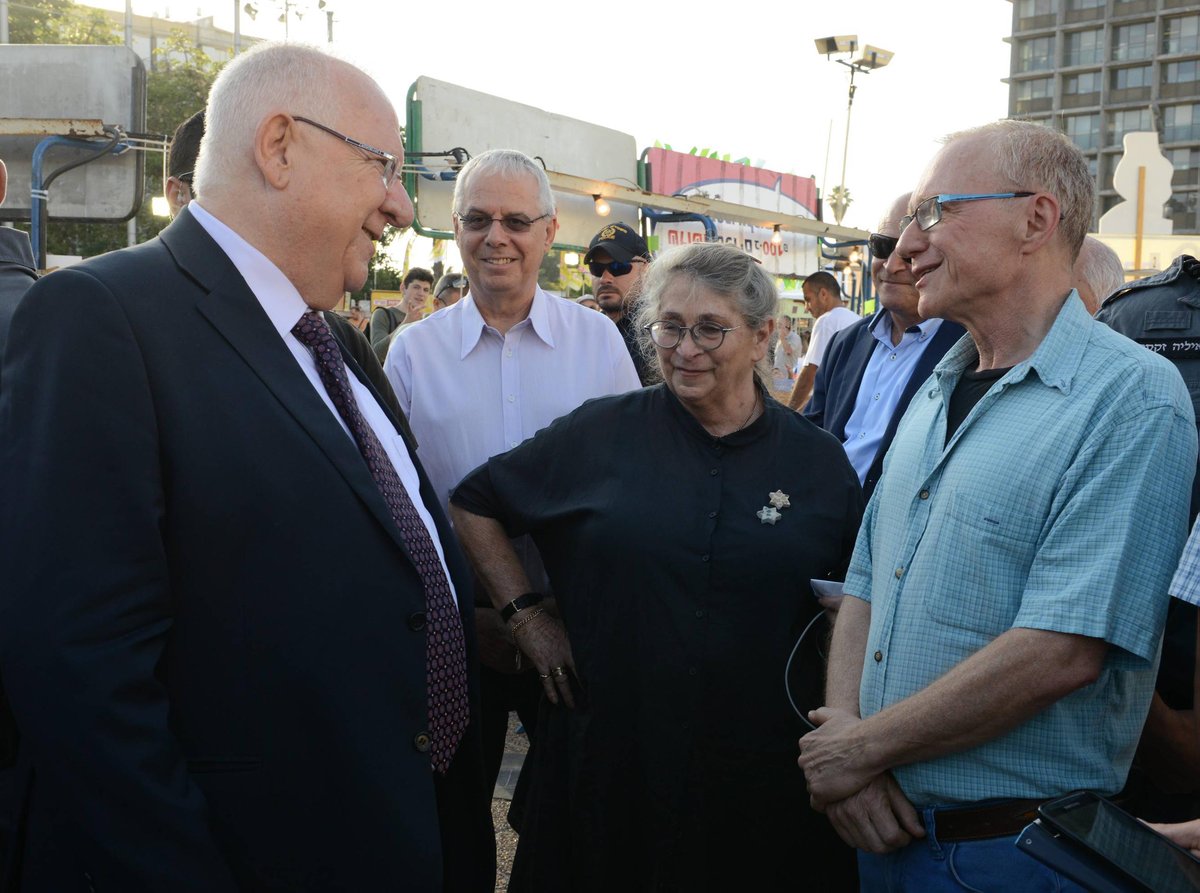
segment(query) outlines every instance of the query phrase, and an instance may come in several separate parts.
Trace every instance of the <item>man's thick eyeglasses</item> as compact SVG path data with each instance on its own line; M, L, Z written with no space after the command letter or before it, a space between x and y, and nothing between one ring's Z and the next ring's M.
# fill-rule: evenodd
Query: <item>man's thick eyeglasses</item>
M720 347L727 333L743 326L723 327L713 322L702 322L689 327L682 326L671 321L659 320L644 327L657 347L665 349L673 349L679 346L686 334L690 334L696 346L705 351L712 351Z
M900 231L902 235L909 223L915 220L920 230L926 231L942 220L942 206L947 203L999 199L1021 198L1036 195L1034 192L1022 191L1018 192L975 194L941 194L928 198L917 205L913 214L902 218L900 222Z
M493 217L482 214L469 214L463 215L455 212L455 215L465 230L475 232L481 232L490 228L494 222L499 222L505 231L514 234L527 233L535 222L551 217L553 215L548 213L532 218L516 215L506 215L499 217Z
M633 270L634 264L647 262L644 259L636 258L628 262L611 261L606 263L600 262L592 262L588 264L588 268L592 276L596 278L601 278L606 270L615 277L623 276L628 274Z
M301 116L293 115L294 120L309 124L353 146L379 158L383 163L383 169L381 174L385 190L390 190L395 180L400 162L396 156L386 151L378 149L354 139L334 129L313 120Z
M872 256L882 261L888 259L898 243L898 238L873 233L869 236L868 243Z

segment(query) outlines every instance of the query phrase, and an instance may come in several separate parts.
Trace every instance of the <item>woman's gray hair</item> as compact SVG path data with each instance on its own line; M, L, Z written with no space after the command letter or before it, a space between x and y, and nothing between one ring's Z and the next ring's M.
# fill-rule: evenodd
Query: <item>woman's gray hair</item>
M272 109L282 109L293 115L303 115L325 123L333 119L338 106L336 69L352 67L323 50L301 44L266 43L257 45L234 58L221 70L210 91L205 112L206 126L194 175L196 192L212 193L222 186L237 184L254 164L254 138L260 122Z
M757 332L778 315L779 299L775 283L759 262L741 250L721 242L695 242L667 250L652 261L643 278L635 311L635 325L640 347L651 369L659 369L659 358L646 327L660 318L662 296L667 287L679 276L689 277L694 283L730 299L736 312L744 318L746 326ZM761 386L769 387L770 369L765 357L755 368L755 375Z
M539 214L552 215L556 213L555 198L543 166L536 160L519 151L510 149L491 149L471 158L459 171L456 177L453 198L453 209L460 214L466 210L461 204L468 188L470 179L478 173L503 178L515 178L523 176L531 176L537 181Z
M1028 121L1004 119L978 127L950 134L942 141L947 145L968 137L981 136L988 140L998 162L998 171L1015 190L1031 189L1050 193L1058 200L1061 214L1060 231L1074 263L1091 223L1094 203L1095 184L1082 151L1062 133L1048 126Z

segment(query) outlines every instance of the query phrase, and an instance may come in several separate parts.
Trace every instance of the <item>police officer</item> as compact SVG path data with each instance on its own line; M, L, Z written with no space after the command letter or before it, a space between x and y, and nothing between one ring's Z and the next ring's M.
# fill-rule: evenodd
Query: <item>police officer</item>
M1171 821L1200 814L1199 778L1189 778L1191 794L1166 793L1166 788L1180 789L1179 779L1166 779L1149 769L1186 766L1200 762L1200 745L1191 734L1179 734L1178 711L1191 710L1193 668L1196 657L1196 608L1180 600L1171 598L1155 695L1126 790L1129 808L1141 817ZM1104 300L1095 318L1140 344L1172 361L1183 377L1198 416L1200 412L1200 260L1182 254L1162 273L1127 284ZM1200 507L1200 475L1193 481L1190 517L1194 522Z

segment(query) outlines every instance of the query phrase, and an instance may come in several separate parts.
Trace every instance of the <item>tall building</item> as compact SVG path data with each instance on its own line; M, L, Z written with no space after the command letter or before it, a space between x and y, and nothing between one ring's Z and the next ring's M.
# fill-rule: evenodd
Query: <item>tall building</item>
M202 49L214 60L223 62L234 55L235 40L243 51L262 39L248 35L243 32L235 36L233 32L214 27L212 15L185 21L135 13L132 17L132 48L145 63L148 70L153 70L158 63L155 52L172 32L183 32L194 45ZM120 36L124 34L125 14L119 10L99 9L101 13L112 22L113 32Z
M1122 154L1122 137L1129 131L1158 131L1163 154L1175 165L1172 196L1165 209L1177 233L1200 233L1200 3L1180 0L1013 0L1009 116L1047 123L1060 129L1086 153L1098 187L1096 218L1121 200L1112 188L1113 171Z

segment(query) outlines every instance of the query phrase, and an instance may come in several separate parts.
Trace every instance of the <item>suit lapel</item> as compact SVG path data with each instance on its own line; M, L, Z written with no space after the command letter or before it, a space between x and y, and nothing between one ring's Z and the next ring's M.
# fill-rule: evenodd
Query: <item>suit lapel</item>
M321 400L233 264L186 210L160 237L181 268L207 292L198 299L197 308L313 440L407 556L412 560L387 506L358 449Z

